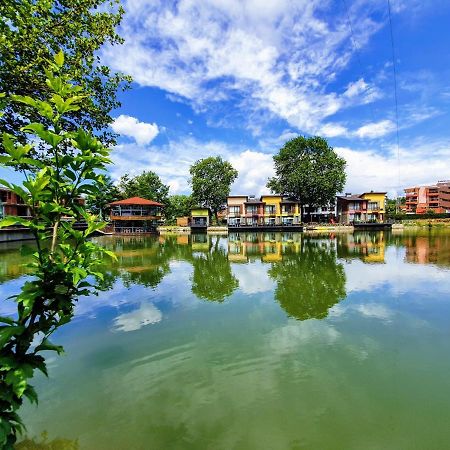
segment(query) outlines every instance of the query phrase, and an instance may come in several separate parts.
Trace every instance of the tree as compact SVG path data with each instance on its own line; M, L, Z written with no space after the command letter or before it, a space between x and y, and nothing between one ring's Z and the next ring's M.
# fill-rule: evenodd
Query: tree
M346 163L345 159L337 155L324 138L318 137L312 137L308 138L300 136L287 142L273 158L275 165L275 177L269 179L267 186L274 192L293 197L301 201L302 209L302 218L304 205L308 205L308 212L317 207L326 206L335 200L335 195L343 190L346 179L345 169Z
M98 215L103 220L107 215L108 209L108 205L112 202L121 199L122 197L117 186L113 182L110 176L105 176L104 178L103 185L101 191L97 195L88 197L86 203L87 208L89 209L91 213Z
M17 412L26 396L31 402L37 402L37 394L29 382L36 369L47 375L46 361L41 352L50 351L62 352L62 347L51 343L49 337L61 326L71 320L78 297L96 292L103 277L99 269L104 255L115 255L91 241L90 236L105 225L80 205L79 198L84 195L97 195L104 180L101 174L110 163L109 152L94 135L80 128L70 132L63 130L61 126L65 114L77 110L85 96L81 87L69 81L62 71L64 57L61 52L55 55L51 70L47 70L47 85L54 90L47 101L37 100L27 96L15 96L10 100L21 103L38 111L31 117L44 116L43 122L28 122L25 129L30 144L23 145L11 134L3 133L3 144L6 154L0 157L0 165L21 170L26 180L20 185L12 184L0 179L0 183L21 197L31 212L31 218L11 216L0 221L0 228L15 225L29 229L34 237L34 247L23 246L22 251L33 259L28 266L31 276L24 284L19 294L14 296L18 308L15 317L0 317L0 436L0 449L12 449L23 426ZM38 158L31 158L33 148L39 141L47 147L47 160L45 164ZM85 230L76 229L76 223L85 222ZM44 125L49 120L52 126Z
M118 185L119 191L123 198L138 197L159 202L163 204L167 204L168 200L169 186L165 185L154 171L145 171L141 174L131 178L129 174L126 174L120 178Z
M110 112L121 105L115 93L119 87L128 88L131 78L114 72L102 63L98 51L103 44L120 44L122 40L115 31L116 26L121 22L123 11L118 0L1 0L0 5L0 91L10 95L22 95L31 96L38 101L48 98L52 90L46 83L46 70L54 52L63 49L65 56L64 64L60 71L61 74L68 75L81 86L87 95L81 99L77 110L67 111L59 125L64 130L74 130L80 126L89 131L93 131L104 145L109 145L115 142L115 134L108 128L112 121ZM31 122L40 121L48 126L51 122L48 118L40 116L36 110L23 103L12 102L7 105L0 121L0 132L6 132L19 137L24 144L27 136L19 130L25 124L24 117L30 118Z
M167 223L172 224L176 222L176 217L182 217L189 216L192 208L194 204L192 197L189 195L172 195L169 196L167 205L164 212Z
M229 162L223 160L219 157L210 157L199 160L190 167L192 194L193 200L202 206L210 208L214 215L218 224L218 212L225 203L230 192L231 185L238 175L238 173Z

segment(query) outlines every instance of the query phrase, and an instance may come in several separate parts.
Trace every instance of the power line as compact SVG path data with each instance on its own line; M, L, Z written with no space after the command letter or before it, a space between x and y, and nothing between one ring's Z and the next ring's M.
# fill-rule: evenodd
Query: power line
M398 188L400 188L400 157L399 134L398 106L397 83L397 72L396 65L395 46L394 41L392 21L391 12L391 7L390 0L387 0L388 8L388 12L390 28L390 33L392 53L393 72L394 78L394 94L395 106L396 128L397 152L398 178ZM399 194L397 191L397 208L398 210Z

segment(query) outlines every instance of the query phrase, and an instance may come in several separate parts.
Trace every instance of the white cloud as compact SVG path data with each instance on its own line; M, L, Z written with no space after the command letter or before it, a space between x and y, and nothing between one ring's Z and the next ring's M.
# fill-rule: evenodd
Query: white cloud
M317 134L322 136L331 138L333 137L344 136L348 134L348 132L347 128L339 124L333 123L327 123L324 125L319 129Z
M260 152L248 150L246 150L238 154L230 156L229 161L239 173L239 175L232 187L232 193L235 194L249 193L257 195L270 192L266 187L269 176L270 177L274 175L274 168L272 155Z
M401 148L398 159L396 148L387 148L384 154L379 153L374 149L352 149L344 147L335 147L335 151L347 161L346 171L347 175L347 184L344 191L351 192L363 192L369 189L387 191L389 196L395 196L398 190L403 195L403 188L412 185L432 183L439 179L444 179L448 178L450 154L450 142L428 142L422 143L411 141L408 148ZM431 147L434 152L429 152Z
M369 123L359 128L355 131L355 135L361 138L376 138L381 137L395 130L395 124L390 120L383 120L379 122Z
M145 170L153 170L161 177L162 181L170 186L172 194L189 191L188 181L190 177L189 168L197 160L211 156L220 156L231 163L240 174L232 186L232 193L246 193L251 192L257 194L269 192L265 186L269 177L273 175L273 160L271 154L245 149L237 149L220 141L201 142L191 137L185 138L175 141L170 141L167 145L143 147L130 144L124 144L118 145L112 155L114 165L110 167L110 172L113 178L117 179L125 173L136 175Z
M244 0L205 0L201 2L181 0L175 3L149 0L128 0L123 2L126 12L120 33L125 39L125 45L106 48L104 55L111 66L132 75L139 85L158 87L173 95L185 98L198 110L205 110L212 103L227 99L239 92L243 98L241 106L251 113L255 111L267 111L286 120L293 126L305 132L314 132L325 118L344 108L362 102L358 95L365 80L359 80L344 93L329 91L329 83L347 66L353 55L346 15L335 11L330 3L317 0L302 0L294 4L287 0L268 1ZM382 7L375 2L362 0L352 5L352 14L358 17L354 22L354 32L360 47L364 47L370 38L383 24L372 19L374 10ZM334 20L324 20L328 14Z
M121 115L114 120L114 121L111 125L112 129L117 133L133 138L138 145L147 145L158 135L159 131L158 127L154 122L153 124L149 123L141 122L137 119L133 117L125 115Z
M151 302L147 304L142 304L139 309L134 310L128 313L124 313L118 316L114 320L114 329L117 331L129 332L130 331L135 331L147 325L157 323L162 320L162 314L160 310L155 307Z
M275 287L275 281L268 276L268 266L257 262L253 262L246 264L232 264L233 275L239 280L239 289L244 293L248 295L273 291Z

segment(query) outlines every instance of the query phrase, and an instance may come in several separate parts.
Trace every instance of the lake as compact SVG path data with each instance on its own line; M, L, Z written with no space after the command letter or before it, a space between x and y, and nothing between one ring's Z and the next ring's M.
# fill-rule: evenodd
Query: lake
M21 410L31 438L46 432L49 440L59 439L57 446L47 448L112 449L433 449L450 448L450 231L427 231L360 232L340 234L264 233L232 233L228 236L198 235L104 237L96 240L117 253L118 262L104 261L104 292L79 301L74 320L54 334L53 341L66 347L64 356L49 356L49 379L37 375L34 381L41 402L38 407L27 405ZM12 314L15 306L2 299L18 291L26 276L17 243L0 246L0 293L2 314Z

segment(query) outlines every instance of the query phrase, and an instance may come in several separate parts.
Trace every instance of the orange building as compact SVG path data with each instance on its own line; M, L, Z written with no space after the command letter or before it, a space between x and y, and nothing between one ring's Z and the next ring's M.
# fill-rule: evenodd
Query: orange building
M443 213L450 212L450 181L439 181L436 185L420 186L411 187L404 190L406 199L405 206L405 212L413 214L423 214L429 211L433 211L436 213Z

